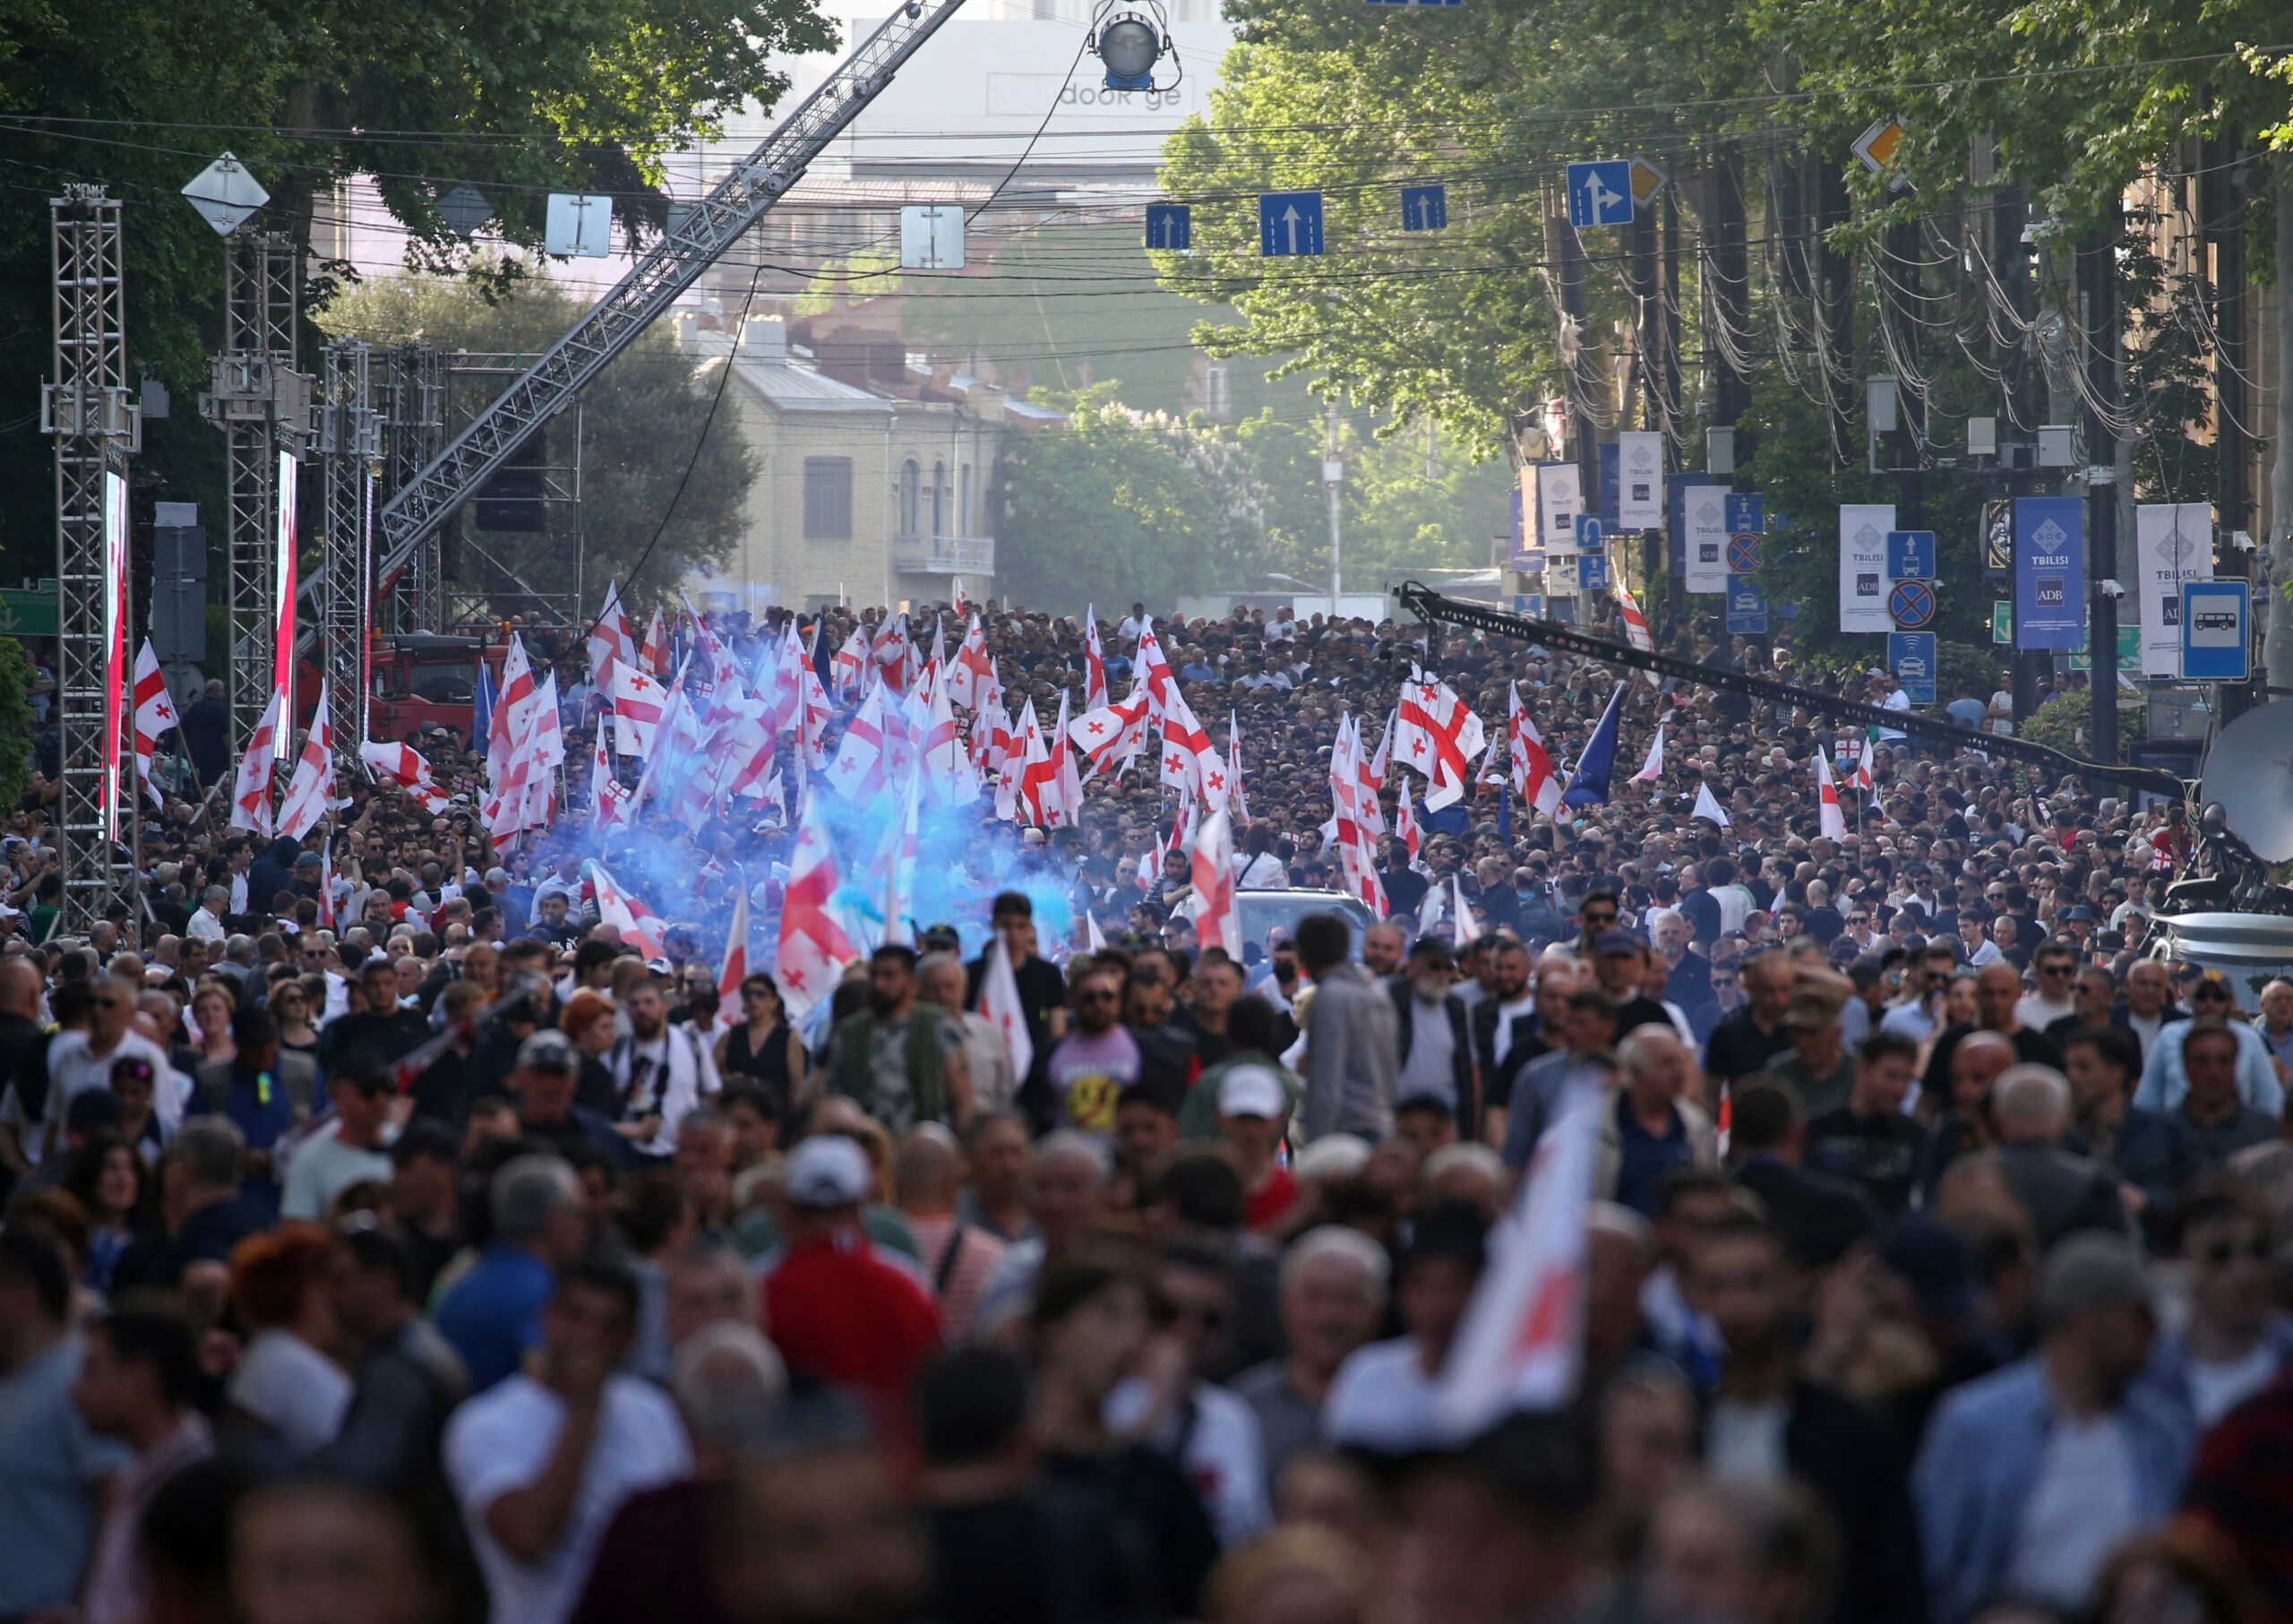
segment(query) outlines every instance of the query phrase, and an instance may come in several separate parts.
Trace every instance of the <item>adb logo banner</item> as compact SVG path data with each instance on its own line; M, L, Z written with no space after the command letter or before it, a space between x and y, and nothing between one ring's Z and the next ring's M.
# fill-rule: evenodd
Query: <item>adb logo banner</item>
M2084 503L2076 497L2017 498L2014 504L2014 646L2019 649L2075 651L2084 645L2086 595Z

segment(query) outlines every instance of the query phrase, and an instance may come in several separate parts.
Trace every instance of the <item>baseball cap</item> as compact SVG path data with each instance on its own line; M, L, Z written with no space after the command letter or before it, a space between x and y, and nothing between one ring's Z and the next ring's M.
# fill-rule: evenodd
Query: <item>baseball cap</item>
M866 1199L873 1181L866 1155L855 1141L839 1134L822 1134L802 1141L789 1158L786 1184L787 1199L795 1206L818 1208L859 1204Z
M542 1028L526 1039L518 1050L517 1063L520 1068L555 1072L578 1071L579 1061L571 1039L562 1031L553 1028Z
M1244 1064L1230 1069L1220 1083L1218 1108L1223 1115L1277 1120L1285 1114L1286 1096L1280 1081L1271 1069L1259 1064Z

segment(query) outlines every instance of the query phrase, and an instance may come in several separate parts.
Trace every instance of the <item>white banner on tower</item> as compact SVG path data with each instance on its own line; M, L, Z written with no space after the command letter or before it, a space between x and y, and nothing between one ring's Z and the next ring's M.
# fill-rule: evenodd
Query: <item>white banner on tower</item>
M2213 580L2213 513L2210 503L2136 504L2135 516L2143 674L2177 678L2181 674L2180 593L2183 583Z
M1892 504L1842 504L1839 510L1839 630L1844 633L1886 633L1895 629L1887 606L1891 582L1887 574L1886 534L1895 528L1895 507Z

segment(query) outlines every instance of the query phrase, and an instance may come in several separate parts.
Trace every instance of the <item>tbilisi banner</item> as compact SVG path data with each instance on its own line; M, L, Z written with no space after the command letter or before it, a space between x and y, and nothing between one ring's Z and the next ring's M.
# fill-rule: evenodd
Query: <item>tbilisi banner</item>
M1679 490L1683 533L1685 588L1688 593L1724 594L1728 590L1726 503L1729 486L1720 484L1684 485Z
M1895 528L1895 507L1892 504L1842 504L1839 510L1839 630L1844 633L1886 633L1895 629L1888 610L1889 582L1886 569L1886 534Z
M1552 550L1574 552L1576 541L1576 519L1584 511L1581 471L1575 462L1549 462L1538 465L1536 488L1539 520L1538 546Z
M1648 530L1660 528L1663 520L1662 437L1660 432L1630 430L1618 434L1618 461L1617 522L1626 531Z
M2184 582L2213 580L2213 515L2210 503L2177 503L2137 504L2135 511L2143 671L2145 675L2177 677L2181 675L2180 590Z
M2084 503L2077 497L2016 498L2014 508L2014 630L2016 649L2076 652L2085 641L2086 587Z

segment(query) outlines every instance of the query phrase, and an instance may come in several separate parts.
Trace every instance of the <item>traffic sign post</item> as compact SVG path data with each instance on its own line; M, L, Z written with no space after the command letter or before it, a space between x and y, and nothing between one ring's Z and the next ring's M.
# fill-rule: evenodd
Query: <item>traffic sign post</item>
M1768 606L1764 588L1756 581L1745 577L1730 576L1727 595L1727 629L1730 634L1764 634L1768 629Z
M1400 192L1404 229L1413 231L1444 229L1447 224L1446 187L1438 185L1404 186Z
M1151 249L1172 251L1189 250L1191 241L1190 206L1169 203L1148 203L1146 208L1145 245Z
M1888 633L1888 666L1913 704L1932 705L1936 700L1936 634L1930 632L1898 632Z
M1576 543L1581 553L1605 552L1605 538L1602 522L1597 515L1579 514L1576 518Z
M1261 193L1258 202L1262 255L1269 256L1318 255L1323 253L1323 199L1319 191Z
M1895 625L1907 630L1914 630L1929 625L1937 614L1937 602L1934 588L1924 580L1909 580L1897 581L1891 589L1888 604L1890 615Z
M1570 224L1578 228L1627 225L1633 222L1635 211L1630 159L1568 164L1567 172Z
M1932 530L1892 530L1886 534L1887 568L1890 578L1896 580L1933 580L1938 578L1936 536Z
M2226 580L2214 581L2184 581L2181 586L2181 626L2184 679L2239 683L2250 677L2251 616L2251 584L2246 580Z
M1730 536L1727 546L1727 568L1731 574L1748 575L1756 573L1763 565L1761 537L1753 533L1739 533Z

